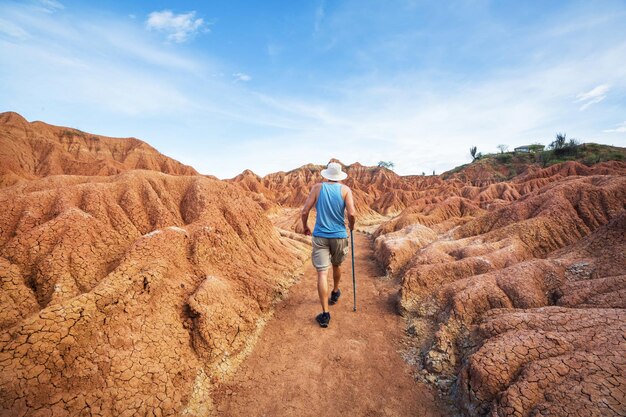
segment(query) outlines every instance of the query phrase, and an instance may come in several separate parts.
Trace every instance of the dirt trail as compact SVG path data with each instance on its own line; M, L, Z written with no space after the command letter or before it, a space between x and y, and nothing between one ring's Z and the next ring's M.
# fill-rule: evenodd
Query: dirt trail
M370 239L360 233L355 235L355 258L357 277L357 313L352 312L353 300L350 258L346 260L342 269L342 297L337 305L331 307L331 322L327 329L320 328L314 318L321 311L317 297L314 267L309 266L300 282L292 287L288 299L277 306L275 316L267 325L254 350L241 366L234 378L221 386L214 393L214 400L220 416L330 416L443 416L448 415L427 386L414 381L410 368L401 358L398 352L403 334L403 320L395 312L396 286L389 280L380 278L380 271L374 262Z

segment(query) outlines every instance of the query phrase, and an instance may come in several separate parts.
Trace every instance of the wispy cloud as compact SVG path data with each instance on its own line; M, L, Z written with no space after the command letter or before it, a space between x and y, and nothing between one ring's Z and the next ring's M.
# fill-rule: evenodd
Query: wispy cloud
M254 32L252 25L244 40L252 49L231 47L230 43L209 50L199 41L180 49L175 43L192 37L209 26L200 10L179 15L167 10L158 13L148 28L149 17L128 18L129 10L118 11L119 16L87 12L82 8L70 8L54 13L35 13L36 3L0 2L0 18L14 26L0 23L0 55L12 57L0 66L0 109L15 110L28 117L102 134L141 137L163 152L203 171L226 179L248 168L262 175L312 162L325 163L333 156L347 163L374 164L381 160L393 161L399 174L438 173L469 161L468 148L475 145L483 153L494 152L501 142L513 147L534 142L548 143L558 130L586 141L603 134L619 146L625 146L626 121L622 124L626 91L626 34L618 17L578 30L562 30L564 36L545 35L542 22L501 32L509 34L503 47L486 23L500 24L488 16L478 30L443 29L430 13L422 13L420 1L402 0L402 16L394 8L353 0L331 5L321 2L300 9L301 35L283 36L286 29L277 24L276 32ZM419 27L411 18L398 25L398 19L408 13L411 5L431 26ZM237 42L236 37L227 36L218 42ZM324 48L337 37L336 49ZM572 107L586 110L583 118ZM369 37L375 31L385 32L379 37ZM563 37L573 48L563 48ZM467 43L456 49L454 45L467 39ZM337 17L338 8L345 9L341 18ZM579 13L581 21L591 16ZM312 24L321 31L312 34Z
M318 6L315 11L314 22L314 32L317 33L321 30L321 26L325 17L326 12L325 11L325 2L326 1L322 0Z
M251 81L252 77L249 75L245 73L239 72L235 73L232 74L232 75L235 81L239 81L246 82Z
M347 163L358 161L365 164L374 164L381 159L394 161L397 173L406 174L441 172L467 162L469 146L475 145L483 153L496 152L498 144L505 143L512 147L535 142L549 143L555 132L564 130L585 140L590 140L600 131L596 126L599 118L614 117L614 110L588 111L588 117L582 118L570 112L571 96L589 101L607 94L610 89L617 94L625 89L619 64L626 56L625 45L618 44L588 56L537 65L532 63L478 80L467 80L410 72L387 78L375 74L338 80L325 88L333 93L333 99L293 96L268 93L260 95L254 112L247 112L256 124L271 123L279 130L269 135L255 134L256 142L245 144L250 155L242 155L242 162L260 174L271 172L279 157L299 147L309 160L294 160L289 166L312 161L324 163L334 156ZM599 87L587 91L589 85Z
M0 6L0 20L14 23L0 26L8 28L12 36L20 38L18 42L11 39L3 40L0 35L0 51L4 55L13 57L10 61L4 62L0 71L1 82L6 93L0 103L4 109L19 111L24 107L35 106L39 109L72 108L78 113L102 114L110 112L129 117L177 112L192 105L192 101L179 83L161 74L187 74L185 78L192 76L196 79L211 68L209 63L188 57L149 39L142 27L124 20L90 20L81 15L73 25L67 25L67 17L76 17L72 11L62 13L66 15L32 12L38 10L39 4ZM45 72L40 71L41 66L46 68Z
M195 18L197 12L193 11L186 13L176 14L169 10L151 12L146 21L146 26L149 30L153 30L165 33L168 41L172 41L177 43L181 43L193 38L201 31L209 31L208 27L203 18Z
M608 133L626 133L626 121L625 121L620 124L616 125L616 127L609 129L603 130L603 132Z
M29 36L27 31L13 22L0 18L0 35L3 35L13 39L20 40L25 40Z
M51 12L55 12L55 11L64 9L65 7L63 4L55 0L37 0L36 2L39 7L39 10L51 13Z
M597 86L591 90L587 92L578 94L576 97L577 98L575 102L579 103L583 103L579 110L582 111L586 109L590 106L598 103L602 101L606 98L606 95L610 89L610 86L606 84L602 84Z

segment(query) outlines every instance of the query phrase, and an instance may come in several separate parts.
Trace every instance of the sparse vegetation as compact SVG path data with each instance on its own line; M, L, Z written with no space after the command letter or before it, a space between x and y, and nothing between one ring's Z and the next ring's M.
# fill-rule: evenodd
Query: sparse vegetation
M487 154L483 155L473 149L477 147L470 148L470 153L474 152L472 163L459 166L440 175L445 179L456 173L461 172L475 166L492 172L494 181L505 181L525 172L532 165L544 167L568 161L577 161L589 166L602 162L611 161L626 161L626 148L590 143L580 143L575 139L568 139L566 135L559 133L555 140L544 150L543 144L537 143L527 146L530 152L510 152Z
M566 134L564 133L557 133L555 137L555 140L549 145L549 149L556 150L561 149L565 147L566 141Z
M476 146L472 146L471 148L470 146L470 155L472 156L473 160L476 160L477 158L477 148Z
M394 170L393 169L395 165L392 161L379 161L377 165L379 167L385 168L390 170Z
M84 132L77 129L63 129L61 133L61 137L70 139L75 137L79 137L85 139L87 138L87 133Z
M497 144L497 149L499 149L501 154L504 154L508 149L509 148L508 145L503 144L499 144L498 146Z
M539 152L543 151L545 147L543 144L539 143L534 143L528 146L530 152L533 153Z
M587 144L578 145L579 155L582 163L590 166L596 163L607 161L626 161L626 151L622 148L596 144L592 143Z
M580 154L582 149L580 143L577 139L571 139L568 141L565 133L557 133L554 141L550 143L547 150L541 153L541 161L544 167L553 164L570 160L584 160L586 157Z
M496 155L496 159L500 162L503 163L507 163L511 161L513 157L514 156L510 153L503 153Z

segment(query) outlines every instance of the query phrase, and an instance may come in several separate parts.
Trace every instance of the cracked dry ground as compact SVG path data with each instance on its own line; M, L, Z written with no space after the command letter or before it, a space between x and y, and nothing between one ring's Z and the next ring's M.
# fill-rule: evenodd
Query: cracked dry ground
M433 230L423 224L378 236L376 245L386 249L378 252L385 264L393 266L395 261L404 259L401 306L408 319L422 376L451 394L464 414L470 416L625 416L626 409L626 175L593 175L588 177L572 176L549 185L498 209L472 218L458 228L452 228L433 239ZM402 251L409 250L414 256L405 257Z
M355 233L355 259L357 278L357 313L353 312L353 296L350 258L342 266L342 297L337 305L330 307L332 318L328 328L321 329L314 319L320 311L316 288L316 272L310 265L298 283L291 288L289 297L278 305L273 319L268 323L252 353L243 363L233 378L219 386L214 395L219 416L372 416L406 416L441 417L453 415L446 405L437 400L435 393L424 384L414 381L411 368L401 357L399 351L404 335L404 320L396 313L396 303L398 283L384 277L374 262L371 241L363 234Z
M110 177L55 176L0 189L0 329L0 416L65 416L206 415L212 407L208 393L214 381L232 371L249 350L276 301L292 283L298 266L306 259L305 244L280 236L258 205L236 187L217 180L196 176L177 177L150 171L133 171Z

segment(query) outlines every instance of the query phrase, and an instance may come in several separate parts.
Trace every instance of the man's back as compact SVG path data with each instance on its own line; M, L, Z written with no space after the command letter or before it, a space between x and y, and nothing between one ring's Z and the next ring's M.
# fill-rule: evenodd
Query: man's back
M346 204L342 192L342 183L324 182L321 186L317 200L316 205L317 216L313 236L329 238L347 238L344 215Z

